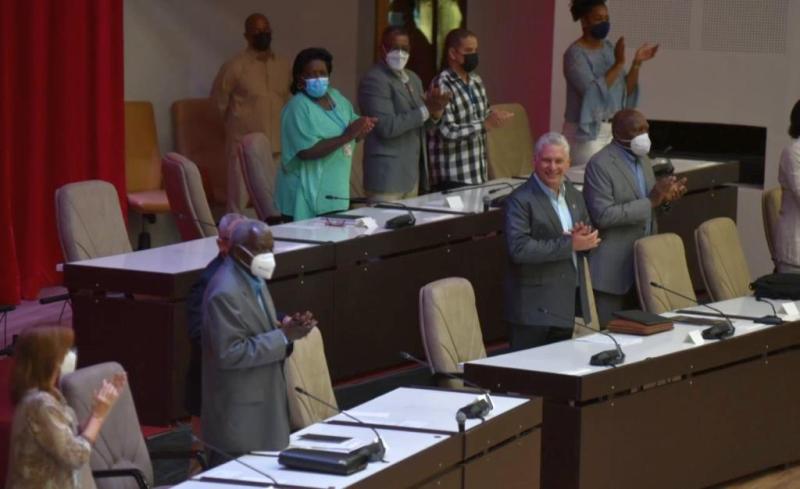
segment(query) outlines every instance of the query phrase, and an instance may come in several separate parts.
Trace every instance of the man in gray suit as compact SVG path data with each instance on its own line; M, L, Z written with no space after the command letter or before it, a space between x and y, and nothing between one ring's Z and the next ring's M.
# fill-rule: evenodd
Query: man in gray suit
M267 225L259 221L245 220L237 225L231 238L229 254L209 283L203 302L202 358L202 429L205 441L210 445L235 456L255 450L281 450L289 443L289 423L287 390L283 367L285 358L292 353L293 341L307 335L316 324L311 313L297 314L279 319L264 281L270 278L275 266L272 235ZM211 466L226 461L226 456L211 449L210 457Z
M427 190L427 158L425 128L437 124L450 98L451 94L432 89L426 96L419 78L415 73L404 68L409 58L410 47L409 34L401 27L390 26L383 33L381 46L382 60L371 68L361 79L358 94L359 104L363 115L379 118L374 130L366 138L364 149L364 187L370 199L385 201L398 200L417 196L419 187Z
M587 225L589 218L581 193L564 177L570 164L568 143L561 134L551 132L540 137L535 146L534 172L525 184L516 189L505 202L505 234L510 264L506 280L506 301L505 318L509 325L512 350L525 349L571 338L577 308L587 313L585 293L581 291L583 266L579 266L583 254L599 245L598 232Z
M647 154L650 150L649 126L645 117L637 110L627 109L615 113L612 122L613 141L593 156L586 166L583 192L592 221L600 232L603 242L590 257L590 268L600 324L606 325L615 311L639 308L638 300L634 286L633 249L634 242L638 239L656 232L655 210L682 196L686 190L686 179L677 180L673 175L656 180Z

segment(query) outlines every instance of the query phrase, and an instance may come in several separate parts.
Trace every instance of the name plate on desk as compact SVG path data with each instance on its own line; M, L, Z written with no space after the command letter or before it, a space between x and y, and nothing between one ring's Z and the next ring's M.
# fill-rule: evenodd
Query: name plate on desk
M693 344L697 346L703 345L706 342L702 335L702 331L697 330L695 331L690 331L686 338L685 342Z
M457 195L451 196L445 196L445 207L458 211L462 211L464 209L464 205L463 201L461 197Z
M781 305L784 313L790 318L794 319L800 316L800 311L794 302L785 302Z

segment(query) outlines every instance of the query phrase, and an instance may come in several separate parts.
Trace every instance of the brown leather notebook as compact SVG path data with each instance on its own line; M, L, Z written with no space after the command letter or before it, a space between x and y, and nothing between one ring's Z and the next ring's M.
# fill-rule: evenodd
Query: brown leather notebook
M635 335L649 335L673 329L673 322L670 321L656 324L647 325L642 323L619 318L614 318L609 323L607 328L610 332Z

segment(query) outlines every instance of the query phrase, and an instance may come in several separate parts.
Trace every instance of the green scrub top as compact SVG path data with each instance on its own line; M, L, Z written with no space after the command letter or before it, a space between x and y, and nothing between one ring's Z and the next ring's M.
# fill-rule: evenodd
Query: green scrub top
M352 157L355 147L355 141L350 142L322 158L314 160L302 160L296 155L301 151L309 149L322 140L341 136L349 124L359 117L354 111L352 104L335 89L331 88L327 92L335 104L333 110L326 110L301 91L293 96L282 111L281 124L282 163L278 172L276 184L275 204L283 215L292 216L295 221L312 218L325 213L348 209L350 204L345 200L329 200L324 197L330 195L349 199Z

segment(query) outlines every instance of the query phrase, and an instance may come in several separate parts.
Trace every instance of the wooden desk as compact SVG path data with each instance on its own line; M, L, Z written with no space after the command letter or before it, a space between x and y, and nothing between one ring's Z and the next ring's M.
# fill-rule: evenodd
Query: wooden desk
M501 210L482 211L482 197L492 187L458 192L465 204L463 216L442 208L441 194L432 194L407 201L429 211L415 211L417 226L393 231L380 228L372 233L352 227L341 228L326 226L318 219L271 227L276 240L277 269L268 286L278 309L285 312L312 310L326 339L326 352L333 381L340 381L403 364L396 352L403 350L422 357L423 350L419 334L417 305L419 289L429 281L452 276L467 277L475 286L486 341L502 340L507 336L501 319L502 285L505 262ZM126 369L142 423L162 425L184 415L185 372L188 365L185 300L190 288L210 260L218 253L214 237L137 252L65 264L65 284L71 293L80 366L112 360L120 362ZM381 227L386 220L406 211L391 209L363 208L347 212L373 217Z
M755 325L748 321L735 321L737 332L734 337L697 346L683 342L689 331L703 328L679 324L671 331L639 339L621 334L627 362L617 368L590 367L589 357L611 345L594 339L578 339L467 363L464 377L493 390L541 396L545 398L542 450L542 488L665 488L702 488L800 459L800 389L795 378L800 365L800 328L797 322L774 327ZM729 314L765 315L771 312L767 305L745 297L715 304Z

